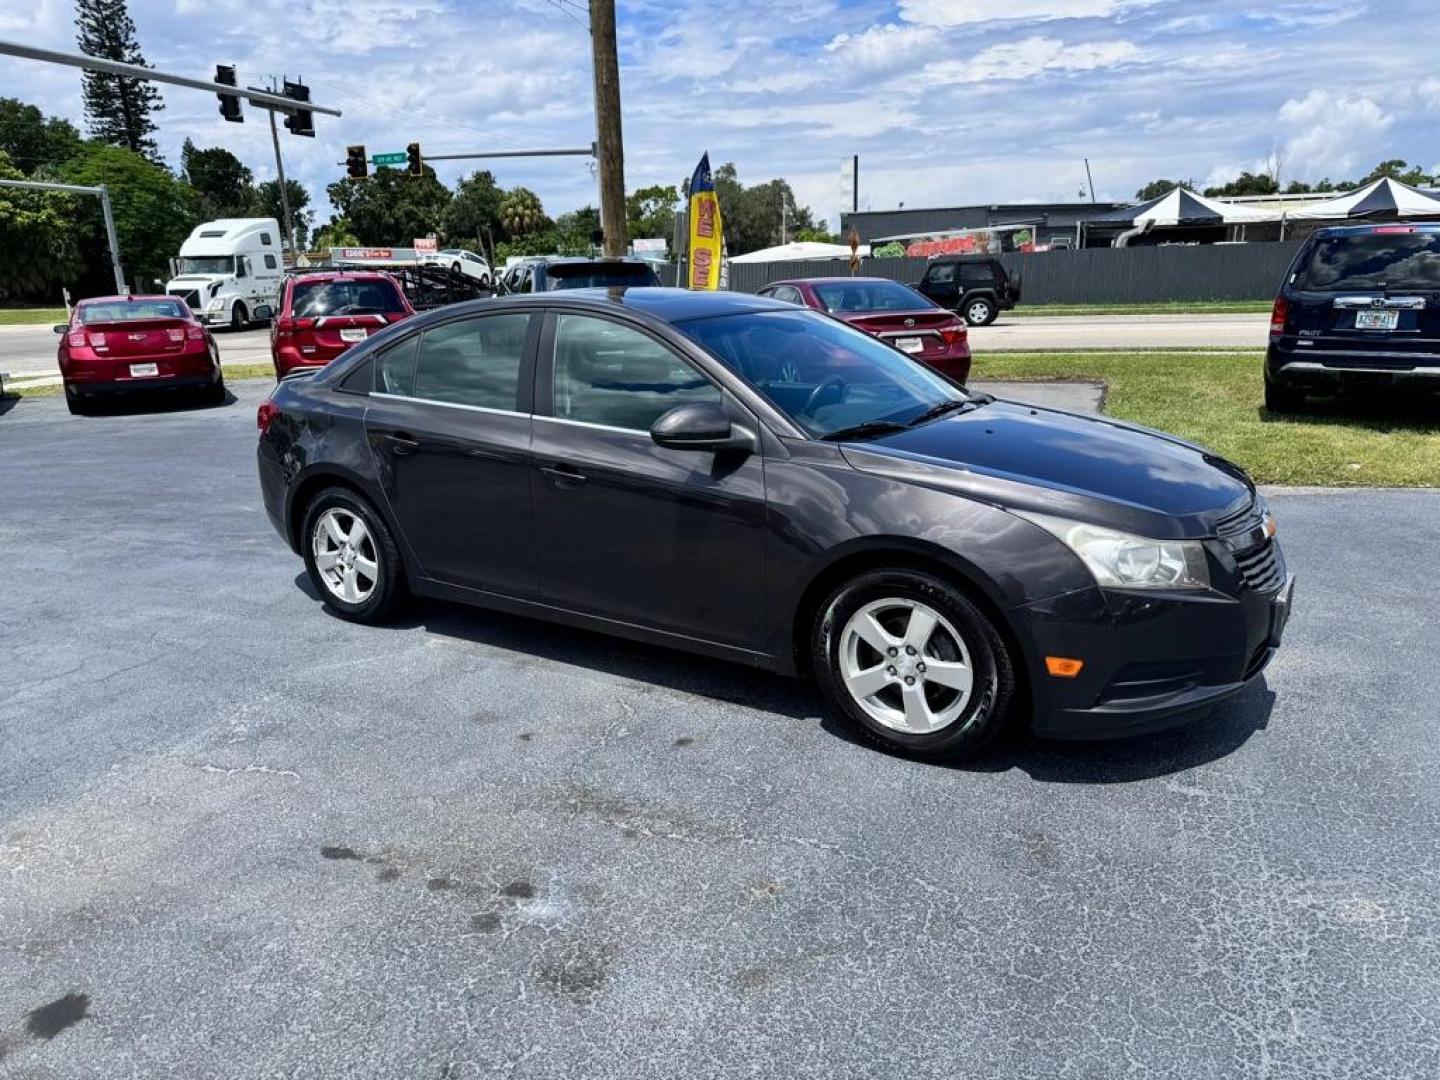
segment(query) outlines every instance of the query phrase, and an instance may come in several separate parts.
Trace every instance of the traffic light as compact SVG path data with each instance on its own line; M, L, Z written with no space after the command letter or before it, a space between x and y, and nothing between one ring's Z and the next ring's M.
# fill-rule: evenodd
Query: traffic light
M240 96L216 92L220 103L219 110L225 120L231 122L244 122ZM237 85L236 76L236 68L232 65L216 65L215 82L233 87Z
M315 134L314 128L313 114L310 110L297 110L294 114L286 117L283 125L294 134L313 138ZM310 102L310 89L303 84L286 80L283 84L283 96L302 102Z
M412 143L407 146L406 152L407 156L407 169L410 175L423 176L423 165L420 144Z
M348 176L355 179L360 179L368 176L368 160L363 145L348 146L346 163Z

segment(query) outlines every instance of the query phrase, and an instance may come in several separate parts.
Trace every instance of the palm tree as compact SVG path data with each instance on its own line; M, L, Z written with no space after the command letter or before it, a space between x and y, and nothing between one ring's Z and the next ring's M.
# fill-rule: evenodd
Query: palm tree
M547 223L540 199L531 191L521 186L509 191L502 200L499 209L499 214L502 225L511 236L523 236L539 230Z

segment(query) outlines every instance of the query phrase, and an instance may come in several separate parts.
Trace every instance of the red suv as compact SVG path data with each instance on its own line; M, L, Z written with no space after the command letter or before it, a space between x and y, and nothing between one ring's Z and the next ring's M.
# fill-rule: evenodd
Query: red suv
M387 274L376 272L322 271L291 276L284 285L279 316L272 323L272 358L278 379L299 368L322 367L356 343L363 341L373 332L412 316L415 312L396 281Z
M966 383L972 366L966 324L962 319L906 285L885 278L839 277L805 279L774 282L761 289L759 294L823 311L900 349L955 382Z
M225 393L218 349L209 330L199 322L182 299L164 296L114 296L84 300L75 306L69 322L53 327L61 337L57 356L68 408L72 414L84 414L95 398L117 394L156 391L194 391L213 404L224 403Z

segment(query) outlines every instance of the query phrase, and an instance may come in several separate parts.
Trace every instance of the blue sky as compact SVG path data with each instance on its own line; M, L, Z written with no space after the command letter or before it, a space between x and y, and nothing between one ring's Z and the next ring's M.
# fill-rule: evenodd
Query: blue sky
M1433 0L1272 0L1264 5L1218 0L760 0L619 0L627 186L678 182L707 148L715 164L734 160L747 183L784 175L802 201L833 221L841 205L840 163L860 154L862 208L1074 198L1085 185L1083 157L1090 157L1098 197L1122 199L1156 175L1218 180L1279 154L1283 179L1353 176L1392 155L1440 170L1440 67L1434 63ZM566 0L130 0L143 49L154 66L209 78L216 62L235 62L244 81L302 74L318 100L343 109L343 119L319 117L314 141L281 134L288 169L328 214L323 186L339 176L347 143L394 151L417 139L429 153L587 144L593 133L588 35ZM228 146L263 179L274 174L268 126L251 110L244 125L224 124L207 94L166 87L160 145L173 166L183 139ZM536 189L552 215L595 200L594 176L585 158L492 162L499 182ZM79 72L0 56L0 96L17 96L81 123ZM0 0L0 37L74 51L71 0ZM439 170L447 183L472 167L455 162Z

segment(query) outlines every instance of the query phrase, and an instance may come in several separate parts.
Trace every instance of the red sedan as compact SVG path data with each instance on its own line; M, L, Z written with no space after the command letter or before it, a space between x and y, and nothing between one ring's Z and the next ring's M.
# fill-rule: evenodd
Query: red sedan
M225 393L218 349L210 331L197 320L184 301L172 296L114 296L85 300L76 305L68 323L54 326L61 338L57 355L69 412L82 415L97 398L127 393L191 391L208 403L223 404Z
M759 291L761 295L806 306L827 313L904 351L954 382L966 383L972 366L965 321L904 284L884 278L840 277L775 281Z
M386 273L371 271L319 271L291 276L285 285L279 315L272 324L272 358L278 380L296 369L322 367L350 347L391 324L412 316L415 312L396 280Z

